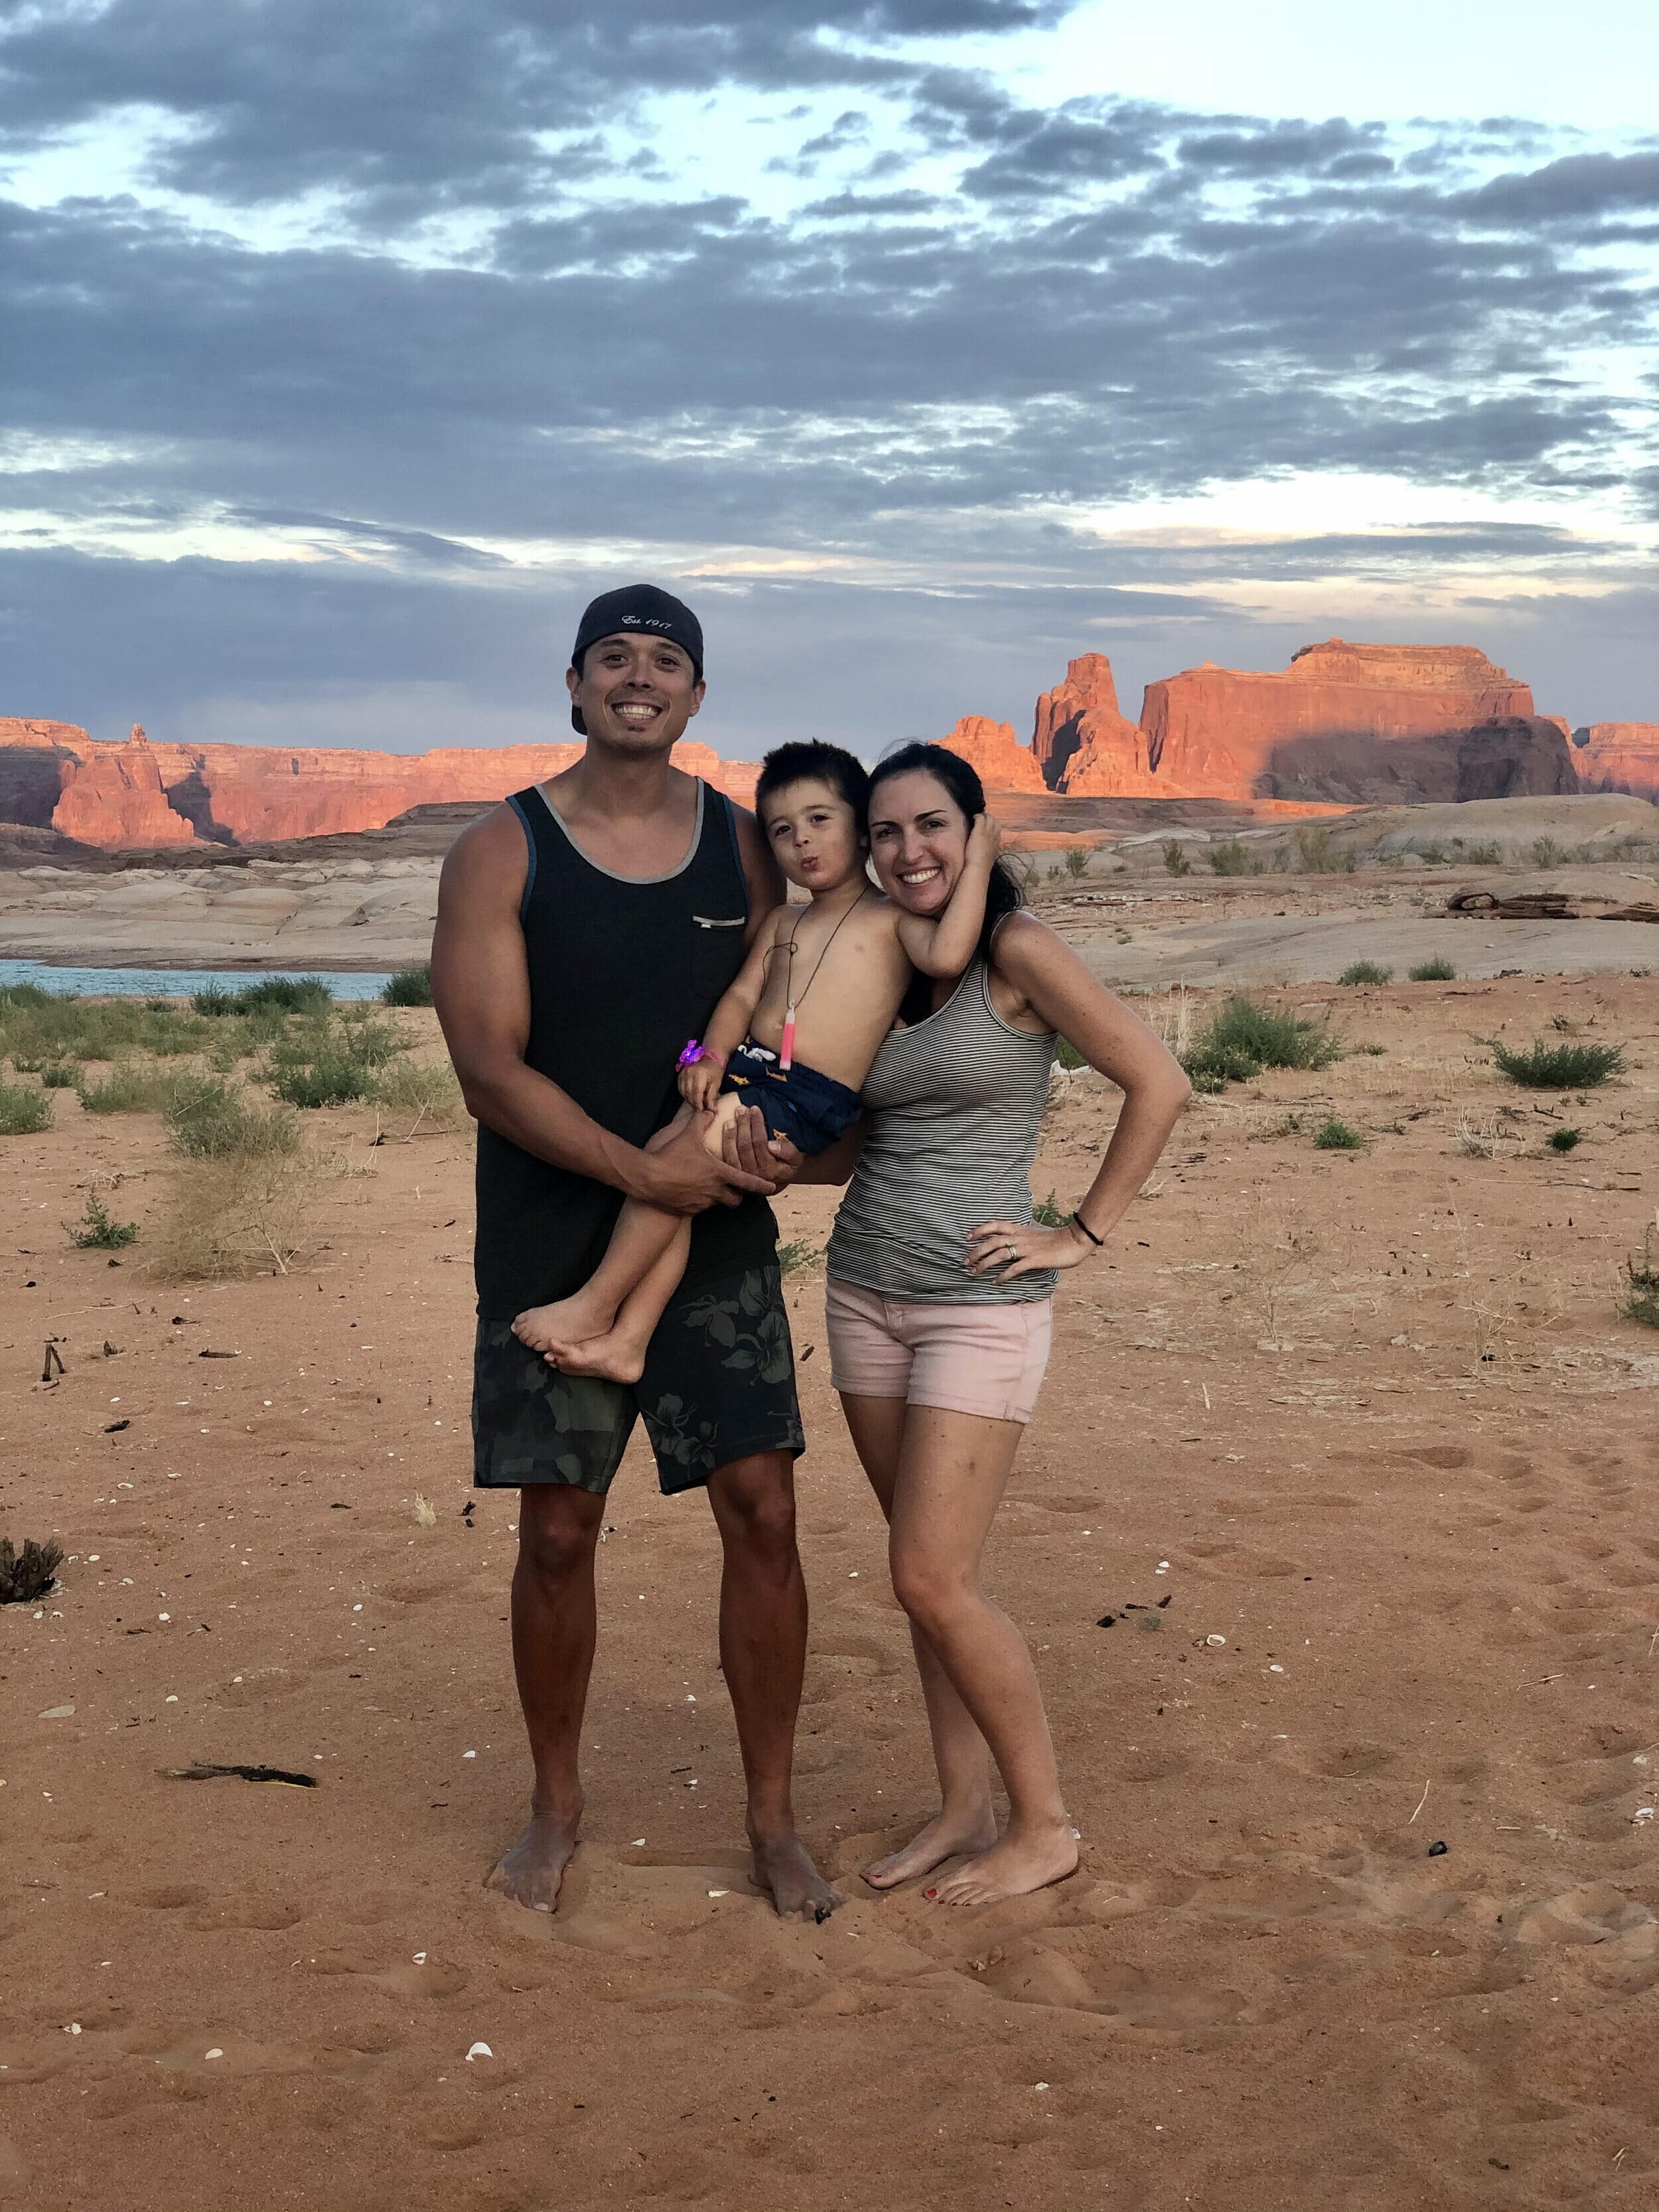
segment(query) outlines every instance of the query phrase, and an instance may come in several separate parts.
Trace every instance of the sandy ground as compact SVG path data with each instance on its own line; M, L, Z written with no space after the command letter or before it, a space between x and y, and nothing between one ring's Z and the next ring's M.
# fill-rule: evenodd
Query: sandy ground
M58 1538L71 1557L55 1594L1 1614L0 2203L131 2212L532 2212L620 2203L792 2212L979 2206L1443 2212L1585 2205L1647 2212L1659 2190L1659 1338L1614 1314L1615 1266L1656 1210L1659 1013L1653 984L1610 977L1328 992L1352 1039L1385 1049L1198 1101L1105 1259L1063 1279L1054 1365L993 1544L988 1579L1034 1643L1084 1848L1078 1876L1046 1894L972 1916L863 1888L857 1870L929 1808L928 1746L877 1518L828 1393L817 1262L789 1275L811 1450L798 1476L814 1623L799 1771L803 1826L849 1899L823 1929L781 1925L744 1879L737 1759L714 1650L715 1538L701 1500L660 1501L635 1446L599 1558L603 1623L586 1761L587 1838L552 1922L487 1896L477 1880L520 1823L526 1778L504 1622L516 1499L468 1489L469 1142L445 1134L369 1148L366 1111L313 1116L351 1170L319 1187L315 1242L288 1276L173 1287L65 1241L94 1181L120 1174L117 1215L152 1222L168 1168L155 1121L88 1119L61 1093L52 1133L0 1140L6 1299L0 1415L0 1532ZM1580 1101L1516 1091L1491 1073L1475 1035L1527 1037L1557 1017L1632 1046L1633 1073ZM1072 1200L1109 1127L1112 1092L1084 1073L1060 1085L1034 1182ZM309 1771L315 1790L167 1778L195 1759ZM782 1207L797 1254L822 1249L830 1202L808 1192ZM1362 1154L1315 1151L1309 1133L1333 1109L1367 1133ZM1568 1158L1540 1143L1565 1123L1585 1133ZM48 1337L68 1371L38 1387Z

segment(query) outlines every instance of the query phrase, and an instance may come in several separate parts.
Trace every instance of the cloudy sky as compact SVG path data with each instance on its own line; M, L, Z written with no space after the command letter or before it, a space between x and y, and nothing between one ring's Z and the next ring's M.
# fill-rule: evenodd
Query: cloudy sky
M733 755L811 731L871 751L983 711L1029 728L1033 697L1078 651L1108 651L1132 715L1144 682L1204 659L1267 668L1321 636L1480 643L1573 720L1659 717L1655 308L1659 251L1659 9L1626 0L0 0L0 709L179 738L428 746L566 735L559 684L577 611L592 591L641 574L684 590L709 633L711 693L701 732Z

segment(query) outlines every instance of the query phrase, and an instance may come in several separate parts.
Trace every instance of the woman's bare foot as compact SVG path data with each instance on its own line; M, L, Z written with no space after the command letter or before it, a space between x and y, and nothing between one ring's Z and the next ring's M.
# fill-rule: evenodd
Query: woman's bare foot
M1075 1870L1079 1856L1077 1837L1068 1819L1026 1831L1012 1827L996 1844L926 1892L927 1898L940 1904L962 1906L984 1905L1032 1892L1064 1879Z
M511 1324L514 1334L529 1348L557 1356L562 1362L588 1340L599 1337L614 1328L616 1308L592 1298L585 1289L567 1298L520 1311Z
M500 1891L512 1900L532 1910L552 1913L556 1910L564 1873L577 1845L580 1809L573 1814L534 1814L519 1838L484 1878L484 1887Z
M643 1372L646 1346L624 1336L622 1331L613 1330L549 1354L550 1360L564 1374L578 1376L596 1376L627 1384L637 1383Z
M750 1836L754 1881L772 1896L778 1915L787 1919L798 1917L810 1923L823 1923L844 1900L822 1877L798 1836L792 1830L772 1838Z
M910 1842L897 1850L876 1861L864 1870L863 1879L874 1888L887 1889L927 1873L951 1858L966 1854L982 1855L996 1844L998 1832L994 1812L988 1802L956 1813L947 1808L924 1826Z

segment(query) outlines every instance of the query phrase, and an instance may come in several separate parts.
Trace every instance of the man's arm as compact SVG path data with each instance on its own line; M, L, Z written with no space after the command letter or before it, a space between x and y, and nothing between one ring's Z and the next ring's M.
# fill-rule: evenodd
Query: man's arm
M709 1158L693 1128L654 1153L647 1153L599 1125L559 1086L527 1066L524 1056L531 1027L529 978L519 908L526 879L526 854L522 827L505 805L465 830L451 848L441 874L432 960L434 1002L468 1109L477 1119L529 1153L671 1212L694 1212L714 1202L736 1203L740 1191L771 1189L771 1182Z

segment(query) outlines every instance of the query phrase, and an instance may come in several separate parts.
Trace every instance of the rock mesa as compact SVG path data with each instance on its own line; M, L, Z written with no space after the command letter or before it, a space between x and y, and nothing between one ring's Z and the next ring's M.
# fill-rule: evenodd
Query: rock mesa
M1659 805L1659 723L1613 722L1589 726L1573 731L1573 759L1582 790L1626 793Z
M1042 769L1031 753L1019 744L1012 726L979 714L963 717L941 743L966 760L976 769L988 792L1004 791L1042 792L1046 788Z

